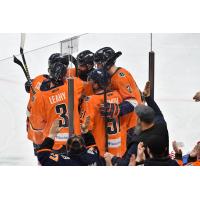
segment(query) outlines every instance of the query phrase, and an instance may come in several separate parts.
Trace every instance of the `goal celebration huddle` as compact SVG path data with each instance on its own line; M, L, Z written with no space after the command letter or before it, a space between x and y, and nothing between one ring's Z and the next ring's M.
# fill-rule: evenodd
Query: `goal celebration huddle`
M183 156L174 141L173 146L176 151L176 155L173 160L169 155L169 138L167 124L161 111L151 95L150 89L151 83L147 82L143 92L139 89L133 75L123 67L117 67L117 61L122 55L121 51L116 51L110 47L104 47L94 52L87 50L78 53L76 58L71 55L63 55L59 53L55 53L49 56L48 63L48 74L41 74L25 83L25 89L30 95L27 107L27 137L33 144L34 152L37 157L39 165L46 166L101 166L105 165L110 166L151 166L155 165L160 166L177 166L190 163L194 161L198 164L199 148L197 144L195 156L188 155L186 163L183 163Z

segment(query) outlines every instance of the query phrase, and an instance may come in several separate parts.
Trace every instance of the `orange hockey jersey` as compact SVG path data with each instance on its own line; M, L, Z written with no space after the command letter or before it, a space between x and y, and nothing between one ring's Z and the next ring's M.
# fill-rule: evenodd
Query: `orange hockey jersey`
M56 119L60 119L60 127L62 127L59 133L55 138L55 142L54 149L59 149L64 143L65 145L69 136L68 123L68 85L66 81L63 85L56 87L50 89L45 91L39 91L35 96L33 101L29 121L30 119L30 128L34 135L38 135L42 137L38 141L38 138L33 138L37 140L32 141L36 144L41 144L44 138L48 136L52 124ZM80 94L83 90L83 83L80 79L74 78L74 133L80 135L80 119L78 110L78 106Z
M100 111L100 105L104 103L104 96L101 92L101 94L95 95L90 96L85 98L83 104L82 103L81 118L81 122L84 124L89 117L89 123L88 130L91 131L95 139L96 144L100 152L100 155L103 156L105 152L106 137L105 136L105 122L104 117L101 116ZM114 119L108 119L107 134L108 132L108 151L113 154L120 157L125 153L126 149L126 141L121 141L124 137L125 132L120 125L120 121L119 117ZM122 102L122 98L121 97L117 91L107 92L107 102L120 104Z
M39 143L43 143L42 142L44 138L44 136L43 135L39 133L35 134L35 132L31 131L29 122L29 118L32 104L33 101L32 101L34 97L34 95L31 89L30 91L30 96L29 101L27 107L27 130L28 136L27 134L28 139L34 142L34 141L38 141ZM40 75L36 77L32 80L32 86L35 92L38 93L36 92L40 91L40 87L43 81L48 79L48 75Z
M32 80L32 86L35 92L38 93L36 92L40 91L40 87L43 81L48 79L48 75L40 75L36 77ZM32 96L33 98L33 93L31 89L30 90L30 97L28 105L28 110L30 106L30 105L31 101L30 103Z
M134 98L137 100L138 104L139 104L142 102L140 92L135 81L132 76L126 69L122 68L119 67L115 73L111 76L111 87L113 90L117 90L123 99L124 100ZM137 115L133 112L122 117L122 119L126 122L127 126L127 129L135 127L137 123Z

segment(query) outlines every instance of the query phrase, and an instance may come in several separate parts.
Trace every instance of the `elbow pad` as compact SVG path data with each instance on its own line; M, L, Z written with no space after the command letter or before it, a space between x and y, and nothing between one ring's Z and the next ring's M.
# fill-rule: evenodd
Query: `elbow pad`
M134 99L129 99L131 100L126 100L122 102L119 106L120 107L120 111L119 116L122 116L129 113L134 111L135 108L138 104L136 100Z

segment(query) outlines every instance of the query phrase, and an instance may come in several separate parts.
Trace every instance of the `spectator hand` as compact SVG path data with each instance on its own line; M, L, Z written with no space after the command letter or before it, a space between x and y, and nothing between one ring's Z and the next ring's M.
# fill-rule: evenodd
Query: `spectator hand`
M30 93L30 88L32 85L32 79L30 84L29 80L28 82L27 80L25 84L25 89L27 93Z
M136 159L134 154L132 154L129 162L129 166L136 166Z
M106 166L112 166L112 161L111 161L114 156L115 155L110 154L112 153L107 152L104 154L104 158L106 162Z
M197 92L193 98L196 102L199 102L200 100L200 92Z
M87 115L85 122L81 124L81 130L83 134L88 132L88 129L90 121L90 117L88 116Z
M190 153L190 157L197 157L198 151L199 153L200 146L198 144L196 145L195 146L191 152Z
M147 81L143 92L144 97L149 97L150 95L150 85L151 87L150 81Z
M59 119L56 119L53 123L50 129L50 132L48 137L49 137L54 140L56 136L59 132L62 127L59 127Z
M140 142L138 145L137 151L137 155L136 160L138 162L144 161L146 159L145 156L145 152L144 154L145 148L143 142Z
M109 118L114 118L118 117L118 116L120 112L120 108L118 104L114 103L106 103L106 108L103 103L102 105L101 103L100 108L101 117L102 116L107 116Z
M182 154L182 151L178 146L176 141L173 141L172 143L173 149L176 154Z

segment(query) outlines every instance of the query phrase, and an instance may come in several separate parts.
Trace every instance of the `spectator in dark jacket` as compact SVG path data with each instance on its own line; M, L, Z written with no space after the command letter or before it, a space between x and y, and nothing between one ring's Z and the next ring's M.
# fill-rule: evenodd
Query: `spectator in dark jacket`
M167 125L163 115L158 106L155 102L150 95L150 84L148 81L143 92L144 93L145 99L148 105L149 106L141 105L140 105L135 108L135 112L137 113L139 120L138 119L138 124L136 128L136 132L132 139L129 146L128 146L127 150L122 158L117 157L112 155L113 154L106 153L105 157L107 161L111 158L112 164L112 165L116 165L125 166L129 164L130 158L132 154L138 155L137 154L137 146L139 142L142 142L147 143L149 139L152 135L155 135L160 136L165 140L167 148L165 153L166 157L169 153L169 139Z
M130 163L129 161L129 166L139 165L148 166L179 166L178 162L176 160L172 160L170 157L165 155L167 148L166 142L164 138L161 136L155 135L151 135L148 139L146 143L140 142L138 145L137 152L137 156L135 162L133 158L132 157ZM145 152L146 150L146 154Z

